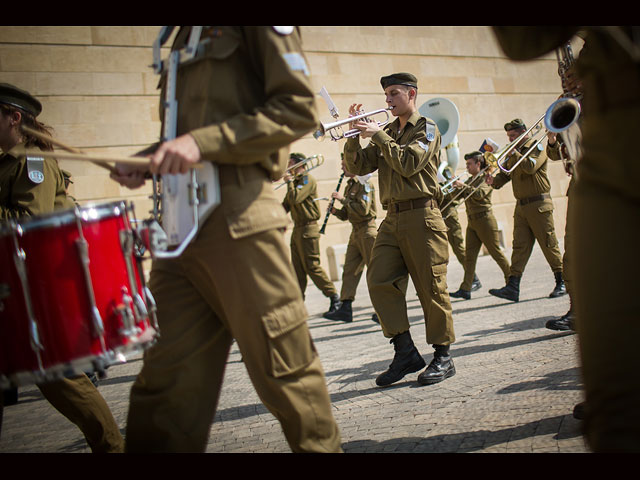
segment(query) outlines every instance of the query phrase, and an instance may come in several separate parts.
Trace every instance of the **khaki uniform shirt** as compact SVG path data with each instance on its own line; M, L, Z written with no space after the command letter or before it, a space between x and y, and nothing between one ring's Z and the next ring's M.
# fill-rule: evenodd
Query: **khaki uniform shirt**
M283 206L287 212L291 213L292 219L295 225L305 225L311 222L316 221L320 218L320 211L318 203L315 199L317 196L317 183L314 177L308 174L304 174L296 177L287 184L287 193L283 202Z
M465 203L467 215L470 216L489 211L492 207L492 203L491 199L493 190L490 186L485 183L485 173L483 173L477 177L469 179L466 184L478 188L475 192L466 198L470 192L465 192L465 196L466 200Z
M511 174L507 174L501 171L496 175L492 187L498 189L510 181L512 182L514 196L518 200L550 192L550 182L547 173L547 156L540 143L527 158L527 159L520 163ZM505 168L510 169L530 148L535 143L535 139L528 139L525 144L508 157Z
M0 220L45 214L57 209L72 208L74 204L66 195L65 178L55 159L51 158L44 158L44 162L35 166L28 162L24 154L25 148L24 144L18 144L14 148L0 156Z
M359 224L376 219L375 189L369 180L364 185L357 178L350 178L344 190L344 200L341 201L343 207L335 212L335 216L344 221L348 220L352 224Z
M202 47L195 59L180 66L177 79L176 96L178 106L177 135L189 133L194 137L204 159L219 164L221 181L221 206L233 237L238 238L274 228L285 227L289 221L271 187L254 186L252 191L238 187L250 172L255 178L255 170L261 171L272 180L281 179L289 158L289 145L317 127L319 121L306 61L300 48L301 43L300 34L297 28L290 34L280 34L273 28L258 26L216 26L203 28ZM178 31L172 49L182 48L188 39L191 27L183 27ZM224 188L228 180L238 179L231 188ZM238 72L243 72L242 79L238 79Z
M427 122L435 125L433 121L415 112L411 116L402 132L398 132L399 123L398 119L386 125L383 130L374 134L368 146L361 148L358 136L347 139L344 148L344 159L349 171L358 175L364 175L378 170L378 177L381 203L385 209L392 203L422 198L433 198L439 203L443 197L437 179L437 173L441 138L439 132L435 126L435 137L430 143L426 134Z

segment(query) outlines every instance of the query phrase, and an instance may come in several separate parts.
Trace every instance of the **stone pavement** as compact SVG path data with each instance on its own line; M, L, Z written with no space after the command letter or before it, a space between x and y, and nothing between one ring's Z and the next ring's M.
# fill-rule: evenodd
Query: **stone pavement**
M310 282L307 291L310 330L323 363L335 416L341 430L344 452L349 453L373 452L458 453L466 452L511 453L588 452L580 430L581 422L572 417L573 406L583 399L577 353L577 336L569 332L555 332L544 328L545 321L565 314L569 304L567 296L554 299L547 298L554 285L553 276L537 244L522 280L520 302L513 303L490 296L487 289L504 286L500 270L489 256L479 257L477 272L484 286L467 301L452 299L457 342L451 348L458 374L442 383L430 386L418 386L416 373L387 388L376 387L374 378L387 367L393 355L393 347L371 320L372 308L363 276L354 305L354 322L349 324L322 319L322 314L330 304ZM206 452L285 453L290 451L278 423L259 400L247 376L238 349L234 344L231 352L220 402ZM90 452L78 429L49 405L35 387L22 387L19 394L19 403L5 408L0 443L0 452ZM142 364L138 355L125 364L111 367L99 386L124 434L130 387ZM407 300L414 341L428 364L433 349L426 344L422 310L411 283ZM462 268L451 255L448 278L449 291L457 290L463 275Z

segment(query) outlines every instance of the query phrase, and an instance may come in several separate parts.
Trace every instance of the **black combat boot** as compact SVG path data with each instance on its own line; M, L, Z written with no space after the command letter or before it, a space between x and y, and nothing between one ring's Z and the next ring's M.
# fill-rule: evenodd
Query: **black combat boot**
M422 385L431 385L442 381L445 379L455 375L456 371L452 358L449 352L449 346L439 345L434 345L434 356L427 369L418 376L418 382Z
M371 320L376 323L379 324L380 324L379 318L377 314L378 313L373 313Z
M482 285L479 279L475 273L471 288L471 292L479 290L482 286Z
M409 331L407 331L394 337L389 341L394 344L395 354L393 359L388 369L376 378L376 384L379 386L388 386L400 380L407 374L418 371L427 364L419 353L412 340Z
M339 309L334 311L330 311L324 314L324 318L332 320L347 322L352 322L352 300L345 300L341 302Z
M559 297L567 293L562 274L562 272L554 272L555 279L556 283L554 290L550 293L549 297L554 298Z
M326 315L332 313L333 313L339 308L341 303L337 294L335 294L330 297L330 306L328 312L323 313L323 317L327 318Z
M471 298L471 292L466 290L460 289L458 291L454 292L450 292L448 296L456 298L461 298L467 300Z
M546 322L545 326L549 329L559 331L568 331L575 330L573 322L573 312L571 306L569 311L561 317L557 319L553 319Z
M519 300L519 291L520 277L514 276L510 276L506 285L506 286L500 289L490 289L489 292L492 295L509 300L516 302L520 301Z

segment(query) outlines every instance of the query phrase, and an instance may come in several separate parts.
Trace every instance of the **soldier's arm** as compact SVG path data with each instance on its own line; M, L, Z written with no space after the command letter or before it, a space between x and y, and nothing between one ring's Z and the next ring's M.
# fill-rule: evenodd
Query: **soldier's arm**
M250 112L236 115L219 123L202 127L189 132L194 138L204 158L220 163L254 163L264 158L265 152L275 152L315 129L319 122L315 104L315 96L310 83L308 66L302 51L299 31L295 28L291 34L279 34L272 27L258 26L248 26L243 29L247 45L248 54L258 76L264 79L264 104Z

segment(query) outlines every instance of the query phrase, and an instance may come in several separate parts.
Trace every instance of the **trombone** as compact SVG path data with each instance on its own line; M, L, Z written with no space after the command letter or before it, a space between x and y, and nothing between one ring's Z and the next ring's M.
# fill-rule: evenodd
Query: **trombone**
M444 195L451 193L456 189L453 185L456 181L462 181L461 179L470 175L466 169L465 171L450 180L446 183L441 186L441 190Z
M389 111L392 109L389 107L368 112L367 112L334 122L323 124L320 127L313 135L316 140L324 140L328 132L333 141L337 141L343 138L349 138L358 136L361 131L356 128L343 132L341 127L346 124L378 115L385 114L386 116L385 120L377 122L380 127L384 126L389 123L390 119Z
M495 163L502 172L509 174L523 161L533 152L544 139L546 134L545 130L542 129L540 124L544 121L547 114L545 111L545 114L541 117L529 128L509 144L495 158ZM533 130L537 130L531 137L533 139L542 132L543 134L509 170L503 166L504 161L518 146L523 139Z
M289 167L285 171L285 173L289 173L290 171L295 172L298 168L303 167L305 168L305 173L306 173L320 166L324 163L324 158L322 154L318 154L306 158L303 160ZM290 182L291 180L283 181L276 186L275 189L276 190Z
M480 187L482 183L477 181L478 179L483 180L483 174L488 170L497 168L496 157L490 152L484 152L483 156L486 162L486 166L484 167L467 182L456 194L452 196L446 204L441 207L441 211L447 208L454 202L455 202L462 193L469 190L462 200L459 204L465 203ZM453 212L451 212L442 218L445 219Z

